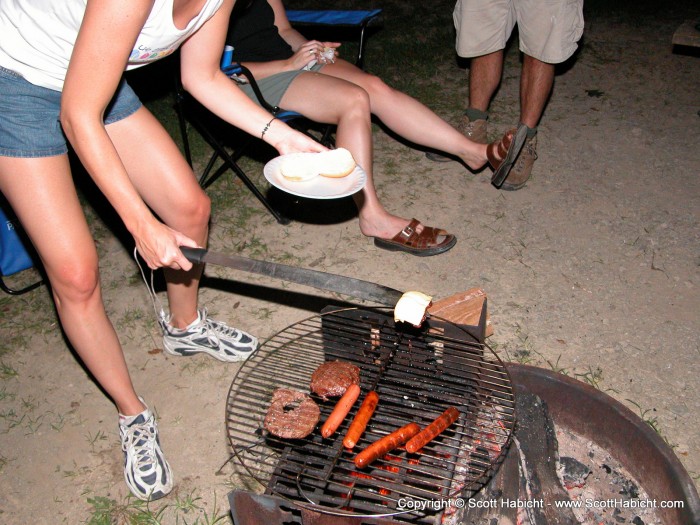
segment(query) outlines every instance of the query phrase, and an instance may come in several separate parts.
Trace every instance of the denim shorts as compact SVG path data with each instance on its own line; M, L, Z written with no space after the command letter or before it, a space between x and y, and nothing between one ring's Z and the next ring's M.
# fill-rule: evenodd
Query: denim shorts
M18 74L0 66L0 142L0 156L33 158L54 156L68 153L67 142L59 120L61 97L60 92L31 84ZM105 113L104 123L109 124L123 119L136 112L141 106L141 102L123 78Z

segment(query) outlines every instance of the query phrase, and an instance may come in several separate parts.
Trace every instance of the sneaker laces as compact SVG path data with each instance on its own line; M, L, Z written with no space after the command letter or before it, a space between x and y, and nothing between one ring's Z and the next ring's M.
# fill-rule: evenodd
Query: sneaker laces
M192 331L198 331L203 335L205 335L212 346L219 347L220 343L220 336L236 338L236 340L240 339L242 332L235 328L227 325L226 323L208 318L206 308L202 308L198 311L200 326L197 326L197 321L188 329ZM163 330L167 332L169 329L169 318L158 295L156 294L154 284L154 272L150 268L150 281L147 277L144 269L139 260L137 248L134 248L134 258L139 269L144 283L151 299L155 314L161 325Z
M122 448L125 453L130 445L134 452L133 456L134 470L142 471L142 467L146 466L150 468L157 462L154 444L156 439L155 434L155 425L149 424L148 419L144 423L127 426L124 435L122 442Z
M202 333L206 333L208 340L214 345L218 346L220 342L220 337L230 337L239 338L241 333L238 329L227 325L226 323L220 321L216 321L207 317L206 308L202 308L200 314L202 321Z
M147 278L144 269L141 264L138 254L136 246L134 249L134 258L139 269L144 283L148 292L157 318L162 323L168 323L168 317L163 306L163 305L155 291L154 282L154 271L150 268L150 282Z

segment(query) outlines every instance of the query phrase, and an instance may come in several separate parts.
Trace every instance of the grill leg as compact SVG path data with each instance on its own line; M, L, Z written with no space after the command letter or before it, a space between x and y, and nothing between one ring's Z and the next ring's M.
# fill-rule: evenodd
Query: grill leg
M259 525L263 523L267 525L273 525L293 522L293 516L291 512L282 509L280 499L239 490L233 490L229 495L229 502L234 525Z
M281 498L269 495L261 495L241 490L233 490L228 497L234 525L285 525L293 523L300 523L304 525L400 525L397 521L385 518L366 518L326 514L300 508ZM299 521L299 510L301 515L301 521ZM296 515L291 509L297 510Z

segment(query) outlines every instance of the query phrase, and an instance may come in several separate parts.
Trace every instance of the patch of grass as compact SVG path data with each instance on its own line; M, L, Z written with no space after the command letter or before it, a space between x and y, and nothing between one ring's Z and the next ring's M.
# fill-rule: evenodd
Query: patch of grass
M140 500L129 498L123 503L118 503L116 500L105 497L98 496L87 500L92 509L92 514L90 518L87 522L87 525L153 525L160 524L162 516L167 507L162 507L154 511L148 508L148 503Z
M561 358L561 353L557 358L555 362L553 362L549 359L545 359L546 362L550 369L556 373L564 375L569 375L568 369L559 365L559 362Z
M43 423L44 415L41 415L37 417L33 417L28 415L24 418L26 422L27 435L36 433L41 427Z
M3 362L0 362L0 379L7 379L11 378L18 377L18 373L12 366L7 364Z
M523 348L518 348L513 353L513 358L514 362L521 364L533 364L534 360L530 351Z
M7 433L12 429L19 426L25 421L26 415L19 416L13 408L9 408L11 409L1 412L0 413L0 419L6 424L6 428L0 432Z
M57 414L51 411L48 413L54 416L54 421L50 425L53 430L57 432L61 431L65 424L66 420L65 416L61 414Z
M38 407L38 403L34 398L30 397L26 398L22 398L21 401L21 405L23 409L24 410L28 411L32 411Z
M85 436L92 452L95 453L96 451L96 446L98 442L107 440L107 436L102 430L98 430L94 435L90 432Z
M208 359L189 359L182 365L181 370L184 372L188 372L193 375L196 375L202 372L211 368L214 364Z
M671 442L663 432L658 421L658 416L654 415L657 409L653 408L649 409L642 408L640 404L632 400L627 398L626 401L633 405L637 410L640 418L652 428L671 448L675 448L679 445Z
M86 525L158 525L168 523L188 525L215 525L230 522L228 512L221 513L218 509L215 497L213 510L209 513L201 504L202 498L190 493L184 497L176 496L174 503L145 502L129 496L122 502L103 496L89 497L87 501L91 508L91 515Z
M90 473L91 471L91 467L85 466L79 467L74 461L73 465L73 469L69 470L65 470L58 466L57 469L65 478L74 479Z
M581 373L574 373L574 377L590 385L599 390L601 390L600 384L603 380L603 372L601 368L597 367L594 369L589 366L585 372Z
M4 387L0 390L0 402L8 400L9 401L15 400L16 394L8 392L7 393L6 387L2 386Z
M255 310L255 315L257 319L263 320L267 320L272 319L273 314L277 311L270 308L264 307L262 307Z

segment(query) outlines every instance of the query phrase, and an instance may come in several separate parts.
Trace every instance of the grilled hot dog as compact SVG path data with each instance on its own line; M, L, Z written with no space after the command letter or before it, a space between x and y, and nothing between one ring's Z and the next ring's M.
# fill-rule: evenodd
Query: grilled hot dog
M348 430L345 438L343 442L344 446L350 449L354 447L364 431L377 406L379 399L378 394L371 390L364 399Z
M385 455L392 450L400 446L420 432L420 427L415 423L410 423L383 437L370 445L357 455L354 460L355 465L359 468L363 468L379 458Z
M408 453L413 453L419 450L428 443L435 438L458 419L460 412L454 407L450 407L422 430L407 442L405 447Z
M321 433L324 438L327 438L334 434L347 415L358 398L360 393L360 387L356 384L351 384L346 390L321 428Z

